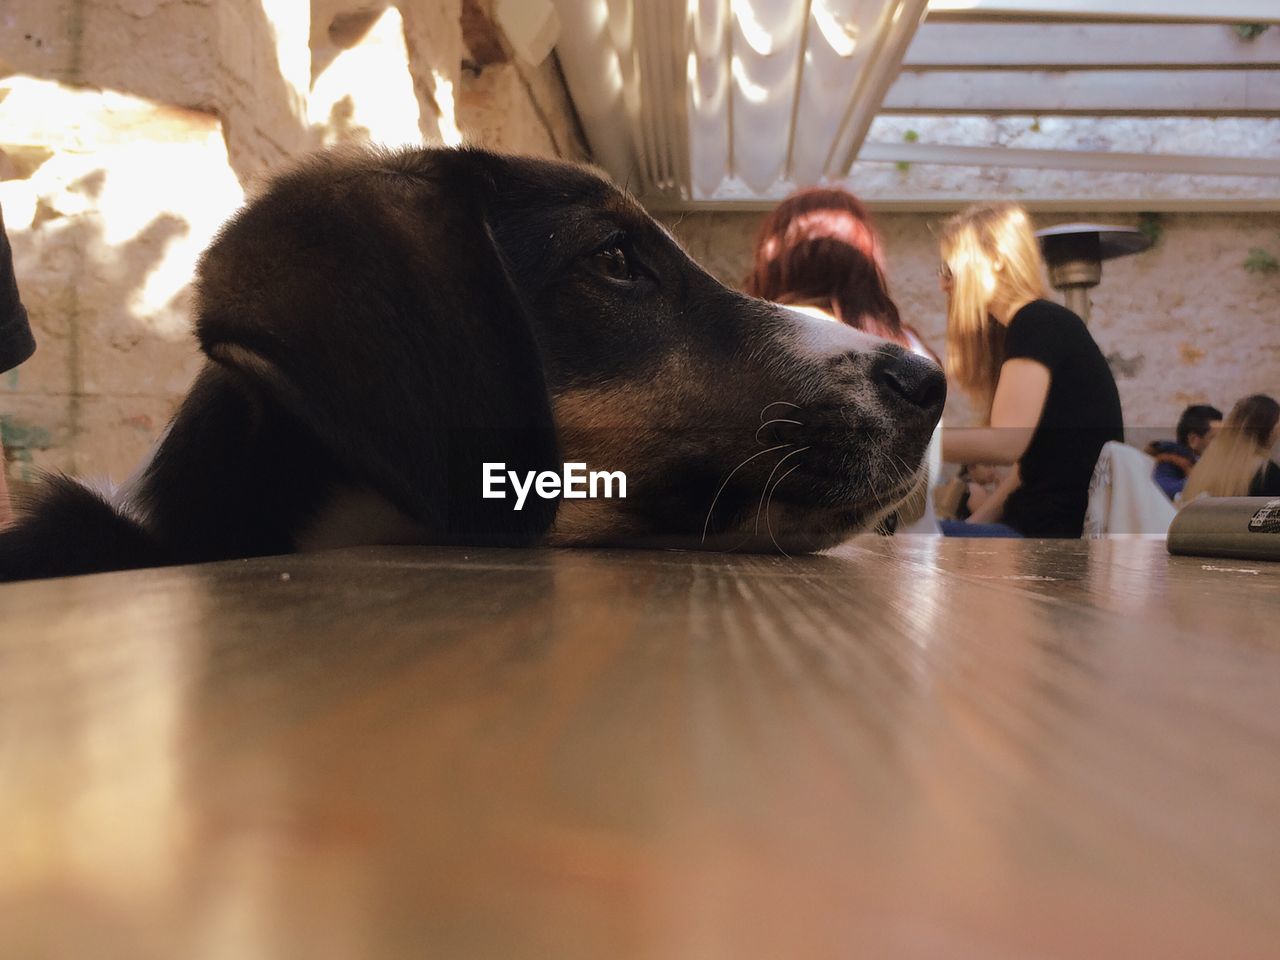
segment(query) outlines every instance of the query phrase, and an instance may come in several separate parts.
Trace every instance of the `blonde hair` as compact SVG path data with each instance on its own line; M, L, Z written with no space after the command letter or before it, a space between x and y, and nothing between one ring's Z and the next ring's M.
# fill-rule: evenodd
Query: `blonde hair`
M1271 436L1280 420L1280 404L1266 395L1258 394L1243 399L1234 406L1219 432L1188 476L1182 495L1182 503L1186 504L1201 496L1222 497L1247 496L1255 478L1268 461Z
M949 375L988 411L1004 357L1004 327L989 315L993 303L1017 304L1045 298L1044 265L1030 219L1024 208L1010 202L973 205L945 222L939 238L944 269L950 272L952 287L948 301L947 366Z

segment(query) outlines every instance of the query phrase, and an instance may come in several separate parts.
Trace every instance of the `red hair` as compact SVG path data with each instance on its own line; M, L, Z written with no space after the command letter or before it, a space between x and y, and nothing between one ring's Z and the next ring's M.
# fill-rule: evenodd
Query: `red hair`
M817 306L848 325L909 346L908 327L904 326L889 291L883 268L883 255L880 239L863 204L848 191L831 188L812 188L799 191L782 201L764 221L757 236L753 268L744 285L748 294L785 304Z

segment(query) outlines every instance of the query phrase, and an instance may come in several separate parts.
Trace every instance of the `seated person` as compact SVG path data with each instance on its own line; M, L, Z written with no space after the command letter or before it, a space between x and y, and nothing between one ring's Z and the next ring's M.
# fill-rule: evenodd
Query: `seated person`
M1101 451L1107 441L1123 441L1124 429L1119 393L1106 360L1081 318L1046 298L1045 265L1027 212L1015 204L988 204L970 208L945 223L940 237L942 261L938 275L948 309L948 365L951 382L968 392L979 410L987 411L986 427L944 432L943 460L960 463L980 462L1017 466L967 522L942 522L943 535L1078 538L1082 535L1091 479Z
M974 512L980 510L1001 485L1005 472L1001 468L988 464L964 464L953 480L936 488L935 495L935 505L940 519L959 520L969 520Z
M1273 450L1280 439L1280 403L1267 395L1257 394L1239 401L1232 409L1219 432L1188 476L1181 498L1183 506L1200 497L1280 496L1280 467L1271 459Z
M23 362L34 352L35 345L30 329L25 309L20 301L13 268L12 253L4 227L2 211L0 211L0 373L4 373ZM9 521L10 515L9 499L3 448L0 444L0 527Z
M1176 441L1155 441L1148 445L1146 452L1156 460L1152 478L1170 500L1176 500L1183 490L1187 477L1221 426L1223 415L1221 411L1211 405L1191 405L1184 410L1178 421L1176 429Z

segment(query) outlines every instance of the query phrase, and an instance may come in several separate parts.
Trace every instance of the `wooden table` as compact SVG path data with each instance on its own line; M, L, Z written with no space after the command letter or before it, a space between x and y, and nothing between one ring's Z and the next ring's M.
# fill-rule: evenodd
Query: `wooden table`
M375 549L0 586L0 958L123 960L447 958L1277 958L1280 941L1280 565L1167 557L1160 542L943 541L863 539L831 556L784 558L634 552Z

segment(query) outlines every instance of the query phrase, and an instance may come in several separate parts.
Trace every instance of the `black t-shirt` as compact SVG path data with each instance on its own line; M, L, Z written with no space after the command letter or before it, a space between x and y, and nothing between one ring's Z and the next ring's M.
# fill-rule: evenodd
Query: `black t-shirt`
M20 300L13 268L11 248L4 227L2 211L0 214L0 373L7 371L28 359L35 350L35 344L30 328L26 311Z
M1249 491L1249 496L1280 497L1280 467L1273 461L1268 460L1261 469L1252 482Z
M1031 359L1049 369L1050 382L1043 412L1028 447L1019 462L1021 484L1006 501L1002 521L1028 537L1081 537L1090 481L1102 447L1107 441L1123 441L1123 419L1118 391L1109 366L1082 320L1067 308L1045 300L1035 300L1018 311L1009 323L1005 343L1005 359Z

